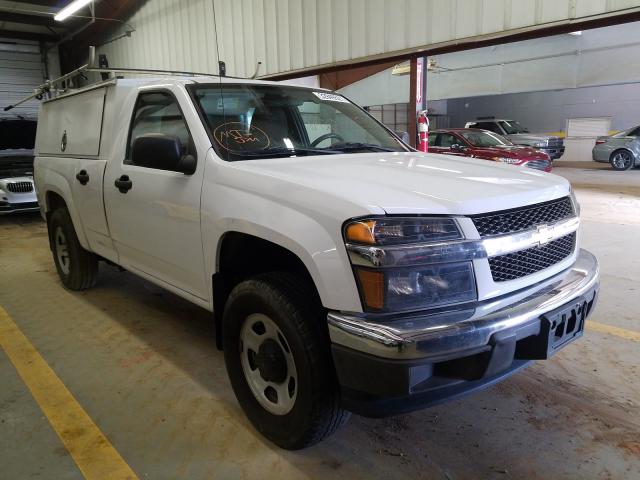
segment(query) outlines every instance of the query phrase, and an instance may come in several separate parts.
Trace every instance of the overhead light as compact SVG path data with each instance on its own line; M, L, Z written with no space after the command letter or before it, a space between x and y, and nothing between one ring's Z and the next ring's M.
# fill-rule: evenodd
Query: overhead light
M54 17L54 21L63 21L75 13L82 8L89 4L94 0L74 0L68 5L57 13Z
M395 65L392 70L392 75L406 75L410 73L410 64L408 61L400 64Z
M582 35L582 31L576 31L572 32L569 32L569 35L579 36Z

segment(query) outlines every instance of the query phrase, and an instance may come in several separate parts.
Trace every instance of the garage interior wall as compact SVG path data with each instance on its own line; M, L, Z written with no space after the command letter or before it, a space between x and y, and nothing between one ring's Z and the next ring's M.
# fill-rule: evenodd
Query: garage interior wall
M492 116L516 119L532 131L545 132L565 132L567 118L582 118L611 117L611 130L619 131L640 123L640 83L612 86L590 87L575 89L477 97L447 100L447 113L452 127L463 127L466 122L481 116Z
M287 0L145 0L126 21L137 29L130 38L124 38L101 47L100 52L107 54L113 66L217 72L218 57L226 62L228 75L247 77L253 75L258 61L262 62L260 76L296 72L303 76L305 69L336 65L350 65L357 61L381 59L386 56L415 53L424 48L432 48L463 41L472 41L489 36L503 36L527 29L541 28L595 18L602 15L621 15L640 8L638 0ZM122 33L129 27L123 25L119 31L112 31L105 41Z
M14 39L10 38L0 38L0 107L4 107L10 105L24 97L30 95L38 85L42 84L45 79L45 75L40 42L35 41ZM39 100L31 100L7 112L0 108L0 114L0 118L13 118L20 116L27 118L36 118L40 104ZM60 75L59 61L57 49L51 49L47 55L50 79Z
M481 116L492 116L517 119L533 131L550 132L565 131L567 118L596 117L612 117L612 130L622 130L640 122L640 63L634 60L640 57L640 23L630 23L585 31L580 35L562 35L430 57L437 64L436 70L428 72L427 91L430 112L446 117L446 121L437 122L440 126L463 127L466 122ZM392 75L389 69L341 89L342 93L363 106L408 103L409 76Z

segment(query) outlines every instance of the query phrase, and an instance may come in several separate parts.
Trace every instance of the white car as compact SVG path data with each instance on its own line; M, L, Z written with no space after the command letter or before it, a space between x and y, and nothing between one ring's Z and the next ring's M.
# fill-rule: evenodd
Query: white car
M328 91L250 80L196 76L125 80L116 79L61 96L42 104L36 146L35 178L43 216L47 221L54 262L64 286L76 291L96 285L99 260L108 260L211 311L233 389L248 418L263 435L285 449L303 448L331 434L352 412L372 416L389 415L421 408L497 382L536 359L545 359L582 334L586 317L593 310L598 288L598 264L593 255L579 248L579 209L567 180L538 171L410 150L392 133L345 97Z
M0 178L0 215L3 214L34 211L39 211L33 178L30 176L14 176L6 178ZM3 161L0 157L0 163Z
M34 155L33 150L36 132L36 120L18 118L0 120L0 215L4 214L39 210L33 179L33 169Z

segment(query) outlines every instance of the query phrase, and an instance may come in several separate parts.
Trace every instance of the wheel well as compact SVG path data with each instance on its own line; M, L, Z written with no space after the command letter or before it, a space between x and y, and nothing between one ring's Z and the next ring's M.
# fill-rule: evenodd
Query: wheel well
M223 236L218 252L217 270L213 277L213 300L216 334L216 343L219 349L222 345L222 317L226 301L233 288L242 281L262 273L278 271L284 271L296 274L312 288L320 304L318 293L312 278L306 267L297 255L282 246L255 236L238 232L229 232Z
M48 191L46 194L46 201L47 213L53 212L58 208L62 207L66 207L66 203L64 199L58 194L52 191Z
M56 209L67 206L65 201L62 196L52 191L48 191L45 196L46 216L47 225L49 225L49 222L51 215ZM53 246L51 234L49 236L50 249L53 251Z
M623 151L628 153L631 155L635 163L635 156L633 153L633 152L626 148L618 148L612 152L609 158L610 162L613 157L616 154Z

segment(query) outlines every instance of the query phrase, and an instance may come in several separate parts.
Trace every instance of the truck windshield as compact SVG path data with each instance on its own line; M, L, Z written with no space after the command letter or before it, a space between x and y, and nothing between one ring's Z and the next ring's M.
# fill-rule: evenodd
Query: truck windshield
M246 84L224 84L220 85L199 85L191 87L191 92L208 127L214 148L221 158L232 161L266 158L351 153L397 151L409 151L408 147L363 110L340 95L324 91L290 86Z
M476 147L508 146L513 145L512 142L501 136L492 132L477 130L479 131L464 131L459 133L471 144Z
M526 133L530 132L522 126L519 122L510 120L508 121L500 121L500 123L507 135Z

